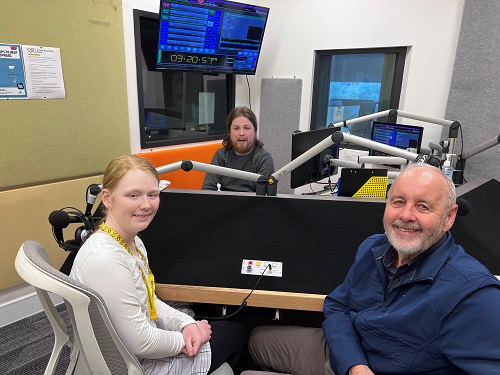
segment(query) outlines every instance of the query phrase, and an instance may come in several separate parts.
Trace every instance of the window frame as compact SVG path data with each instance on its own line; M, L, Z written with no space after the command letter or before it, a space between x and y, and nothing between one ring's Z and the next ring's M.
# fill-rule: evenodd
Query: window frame
M324 56L347 55L353 55L360 54L364 55L371 54L396 54L391 93L388 109L398 109L400 102L406 56L408 52L409 48L405 46L397 47L364 48L348 49L339 49L315 50L314 65L310 128L312 130L323 128L326 121L327 111L321 111L321 106L328 102L323 101L324 96L329 94L330 71L331 61L327 67L323 66L325 62ZM387 122L396 123L397 116L387 116L381 119ZM325 77L326 73L329 76Z

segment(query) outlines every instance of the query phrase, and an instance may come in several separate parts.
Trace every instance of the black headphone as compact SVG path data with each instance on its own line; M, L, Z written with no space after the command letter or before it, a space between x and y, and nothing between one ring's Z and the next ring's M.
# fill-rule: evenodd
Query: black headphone
M58 210L54 211L49 215L48 219L51 225L54 238L60 247L66 251L73 253L77 252L83 244L93 232L95 230L94 219L91 215L86 215L78 209L73 207L65 207ZM74 239L65 241L63 233L63 229L67 227L71 223L80 223L84 224L76 229Z

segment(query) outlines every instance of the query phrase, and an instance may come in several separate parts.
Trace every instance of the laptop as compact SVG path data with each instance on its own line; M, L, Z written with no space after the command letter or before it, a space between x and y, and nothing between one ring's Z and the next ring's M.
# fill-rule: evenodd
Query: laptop
M338 182L338 196L343 196L359 198L386 198L387 188L388 182L387 169L364 169L342 168L341 172L341 176Z

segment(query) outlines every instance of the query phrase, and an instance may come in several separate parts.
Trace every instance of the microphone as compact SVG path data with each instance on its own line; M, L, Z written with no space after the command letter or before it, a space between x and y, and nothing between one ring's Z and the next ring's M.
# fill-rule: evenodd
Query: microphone
M102 185L95 184L91 184L88 188L87 203L85 213L86 218L91 216L91 211L99 193L100 193L102 189Z
M57 210L50 213L48 220L52 227L54 237L61 248L72 253L76 253L80 247L88 238L93 232L92 222L93 218L84 216L82 212L69 212L62 210ZM68 227L71 223L83 223L84 225L77 228L75 232L75 239L66 241L64 240L63 229Z
M79 245L76 240L64 241L63 228L67 228L70 223L76 223L81 222L80 218L76 216L71 216L66 212L62 210L58 210L50 213L48 220L52 227L54 237L60 248L73 253L79 250Z
M469 202L465 199L460 197L457 197L456 200L457 206L458 204L457 216L465 216L470 212L471 208L471 206Z
M61 210L58 210L51 212L48 218L50 224L55 228L61 228L59 229L66 228L71 223L82 223L83 221L80 217L76 216L71 216L65 211Z

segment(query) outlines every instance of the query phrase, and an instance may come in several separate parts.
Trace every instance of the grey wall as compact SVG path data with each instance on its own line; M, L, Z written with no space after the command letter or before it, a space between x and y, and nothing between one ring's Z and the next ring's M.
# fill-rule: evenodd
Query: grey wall
M500 30L499 22L500 18L500 2L496 0L465 0L462 23L446 113L446 119L458 121L462 124L464 148L465 152L490 140L500 135ZM482 177L500 179L500 144L472 157L467 160L464 177L468 181ZM460 153L460 136L456 148L457 153ZM446 128L443 132L443 137L448 134Z
M294 78L263 78L261 86L260 117L259 138L264 142L264 146L272 155L274 160L275 170L280 169L291 161L291 138L294 131L299 130L300 122L300 113L302 90L302 80ZM294 190L290 188L290 174L288 174L278 180L278 193L292 193Z

